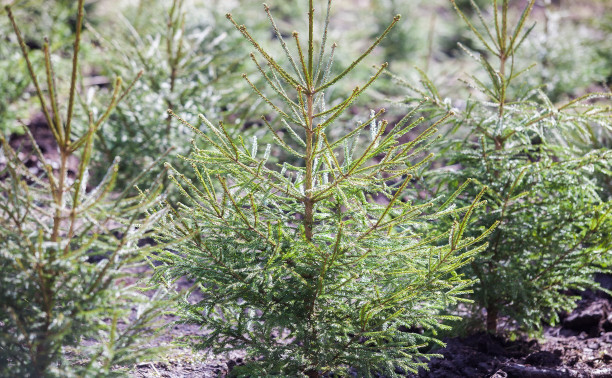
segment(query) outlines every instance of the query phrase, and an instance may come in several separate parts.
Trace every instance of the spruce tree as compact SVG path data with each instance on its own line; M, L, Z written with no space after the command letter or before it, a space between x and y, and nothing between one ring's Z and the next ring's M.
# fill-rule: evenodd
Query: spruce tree
M321 42L315 42L315 12L312 0L308 7L307 37L293 31L291 43L277 27L267 5L263 5L285 55L285 64L268 52L245 27L228 18L263 59L250 55L272 93L268 96L245 74L246 83L274 110L275 117L261 117L274 143L259 147L257 138L231 137L224 123L215 124L200 114L202 128L174 115L182 124L191 127L197 135L192 154L183 160L191 163L197 180L191 181L181 172L173 169L172 178L184 196L159 229L160 241L180 239L178 246L160 255L156 278L165 283L185 276L194 281L193 291L202 291L202 299L195 300L187 293L177 305L182 322L197 324L209 331L208 336L191 339L195 349L211 348L217 353L235 350L247 350L246 366L236 367L232 374L258 376L276 374L318 377L325 373L371 375L378 371L390 376L425 365L419 357L430 357L420 349L437 340L418 331L445 328L442 322L454 317L438 315L442 307L460 301L473 281L455 273L486 246L482 243L491 229L469 238L464 237L472 213L485 205L479 193L472 203L457 209L452 203L464 186L443 203L437 198L416 206L407 195L414 173L432 158L425 152L437 128L449 115L438 119L412 140L402 145L398 140L424 120L414 118L415 108L393 127L380 118L385 110L372 111L370 118L354 126L346 124L345 112L381 74L387 64L378 67L374 75L344 98L328 106L325 93L347 76L367 57L401 18L397 16L367 50L336 76L330 73L337 44L327 45L331 0L327 2ZM458 220L442 232L430 231L431 222L454 215ZM283 153L291 157L293 164L276 160ZM333 129L341 131L338 138L330 138Z
M115 81L111 103L98 115L85 107L90 118L84 134L77 133L75 110L78 106L79 53L84 15L84 0L79 0L69 90L64 96L58 89L63 87L61 77L55 75L48 40L43 45L45 79L40 79L11 9L6 7L42 112L58 149L58 158L53 160L43 154L34 136L24 126L32 147L14 150L4 137L0 137L0 281L0 376L31 377L105 376L122 374L124 368L147 357L153 351L144 344L160 315L158 299L145 296L131 284L130 269L141 262L139 242L151 232L153 224L163 213L152 216L144 214L145 209L156 204L159 199L159 186L153 183L146 197L128 190L120 191L115 188L118 166L118 158L111 164L106 175L96 186L88 176L95 134L117 104L129 91L129 87L122 91L120 78ZM25 163L23 158L33 154L39 164L33 167ZM68 101L64 107L60 101L65 97Z
M189 155L191 132L188 128L172 125L172 117L166 113L167 109L190 113L195 120L200 112L216 118L223 117L225 112L230 112L237 117L241 116L241 107L250 94L246 91L233 91L232 87L242 78L235 72L248 55L245 48L240 48L238 38L230 36L232 25L225 25L225 18L214 9L196 12L195 6L182 0L167 1L140 1L115 11L121 16L109 27L89 29L101 43L103 52L111 63L103 67L102 75L127 77L142 76L134 84L131 95L119 103L107 122L108 126L97 131L94 161L102 161L130 154L130 163L122 165L118 180L119 184L127 183L172 146L172 154ZM97 170L94 164L93 176L104 176L105 166L101 164ZM149 174L153 178L164 168L160 165L153 167Z
M469 98L460 100L465 106L456 119L447 142L443 147L446 168L430 173L428 184L447 189L461 185L467 177L473 179L478 187L469 189L477 192L486 186L487 208L477 208L469 233L488 228L495 222L500 222L499 227L488 237L489 247L461 271L478 281L471 298L476 302L472 312L477 316L486 308L486 329L491 332L499 332L499 318L506 317L509 328L533 332L541 330L543 320L553 324L559 321L559 313L574 308L576 290L597 287L592 274L603 269L612 247L612 204L603 177L609 177L612 153L597 140L597 129L611 130L610 107L598 102L612 97L611 93L590 93L561 104L554 104L546 94L549 89L544 85L531 86L524 78L526 72L538 70L538 66L524 63L517 52L523 45L536 25L528 25L528 18L536 0L530 0L514 22L508 0L491 2L492 7L481 10L476 3L472 2L474 17L470 18L451 0L456 10L479 43L480 53L461 46L482 68L466 80L472 92ZM434 113L447 111L455 100L445 101L429 78L423 73L424 90L411 86L419 96L428 96L434 106L428 109ZM576 141L585 139L590 143L588 149Z

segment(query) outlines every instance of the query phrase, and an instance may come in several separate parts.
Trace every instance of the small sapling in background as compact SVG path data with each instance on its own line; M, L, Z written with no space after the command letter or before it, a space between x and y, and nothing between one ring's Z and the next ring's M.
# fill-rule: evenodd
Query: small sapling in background
M501 332L499 318L505 317L510 330L520 330L534 333L541 330L542 321L557 324L559 312L575 307L575 290L598 287L593 280L594 273L601 270L612 247L612 204L601 176L609 175L612 153L597 141L597 136L611 131L610 107L597 104L598 100L612 98L611 93L592 93L555 105L546 94L547 86L530 86L528 81L522 79L528 70L535 71L539 67L523 63L517 55L534 26L527 23L535 0L530 0L513 23L509 1L494 1L488 13L473 3L472 19L455 5L456 10L480 44L481 54L461 46L481 67L481 73L472 75L467 81L474 94L459 102L466 105L457 118L441 155L448 167L429 174L430 185L446 190L460 186L468 177L483 188L487 206L476 209L468 234L489 228L494 222L501 222L488 239L489 247L461 271L478 282L471 297L476 303L472 308L476 316L486 309L486 329L491 332ZM424 90L417 89L418 95L431 97L432 103L446 110L454 100L444 101L431 81L423 74ZM458 203L469 204L469 197L458 197ZM599 127L605 133L596 133Z

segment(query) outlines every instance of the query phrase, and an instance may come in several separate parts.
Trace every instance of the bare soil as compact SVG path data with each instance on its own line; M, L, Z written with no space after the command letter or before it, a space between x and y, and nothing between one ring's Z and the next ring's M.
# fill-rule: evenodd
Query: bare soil
M421 370L417 377L489 377L493 378L568 377L612 377L612 333L609 328L611 314L609 300L598 298L585 300L586 307L579 308L570 315L583 320L585 324L577 326L566 323L559 327L547 327L541 340L527 339L512 342L502 338L480 333L464 338L445 339L447 346L437 351L444 355L444 359L434 359L429 364L429 371ZM592 333L595 320L599 323L596 334ZM608 324L605 329L599 325ZM605 308L605 312L598 311Z

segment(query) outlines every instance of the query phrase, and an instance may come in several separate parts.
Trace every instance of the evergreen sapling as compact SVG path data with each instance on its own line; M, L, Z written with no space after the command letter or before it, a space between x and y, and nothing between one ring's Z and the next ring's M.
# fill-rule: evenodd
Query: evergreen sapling
M153 223L164 214L144 215L145 209L155 205L159 199L160 186L154 184L148 196L132 195L129 191L113 192L118 170L118 160L114 161L103 180L96 186L91 185L88 174L95 133L102 125L118 102L129 92L129 88L122 92L120 78L115 81L111 103L97 115L89 109L88 131L82 135L75 131L80 48L84 1L79 0L71 75L67 106L61 106L48 40L43 44L45 81L40 80L29 57L26 45L10 8L6 8L25 61L42 112L58 148L58 160L52 162L43 155L33 135L25 128L32 145L32 152L40 163L41 170L30 169L20 157L26 151L15 151L4 138L0 138L0 309L0 375L27 377L106 376L124 374L124 368L149 356L153 350L144 344L160 314L158 299L145 296L129 283L129 268L141 262L140 253L146 250L137 244L151 232ZM69 172L73 161L78 161L75 171Z
M471 75L468 84L474 93L465 103L450 134L455 137L444 146L447 168L429 173L430 184L446 189L460 186L467 178L472 178L478 187L470 189L474 194L486 187L483 198L487 199L487 206L476 209L468 235L488 228L497 221L501 225L488 237L489 247L461 270L478 282L471 297L475 300L474 315L486 308L486 330L498 333L500 316L509 316L512 328L537 333L544 321L554 324L559 321L558 312L573 309L576 298L568 293L598 286L593 280L594 273L601 270L612 247L612 203L600 177L609 175L612 153L597 141L595 129L611 130L610 107L598 105L595 101L612 97L609 93L590 93L560 105L554 104L547 95L545 86L529 86L528 82L519 80L527 70L535 70L534 66L525 66L517 57L517 51L527 39L534 25L527 27L527 20L536 0L530 0L515 23L511 22L509 0L493 1L490 15L484 12L472 1L475 23L451 0L456 10L480 43L481 54L461 46L482 68L482 76ZM412 86L420 96L429 96L432 104L446 112L452 102L442 100L435 86L423 72L424 90ZM588 149L573 142L577 133L593 143ZM458 197L459 203L469 204L469 197ZM487 16L492 16L493 22L487 22Z
M267 5L263 5L286 57L286 66L266 51L245 28L227 16L268 65L261 64L254 53L250 56L274 95L268 96L245 75L246 83L275 111L275 118L261 117L275 143L259 147L257 139L231 138L223 122L216 125L200 114L201 128L175 115L181 123L192 128L198 137L191 155L182 159L191 163L197 179L191 182L182 172L173 169L172 178L184 196L159 228L161 241L181 239L179 246L160 255L156 276L163 283L185 276L195 282L192 289L203 292L202 300L192 301L187 293L177 306L182 322L197 324L209 331L206 336L192 339L194 348L212 348L215 353L246 349L246 365L234 368L232 375L284 374L317 377L327 373L346 374L350 367L361 376L372 376L376 371L395 377L398 371L416 371L430 355L420 349L437 340L418 332L418 328L434 331L446 327L442 322L455 317L438 315L442 307L461 300L473 281L455 273L485 247L483 241L494 227L470 238L463 237L472 213L485 205L480 194L462 209L451 205L463 187L443 203L437 198L416 206L405 196L412 182L412 173L432 158L424 153L438 127L449 115L440 118L410 142L400 145L398 139L423 121L414 118L415 108L392 128L381 117L385 109L372 113L370 118L330 141L330 129L346 128L343 114L381 74L387 64L380 66L372 77L342 100L327 107L324 93L349 74L399 22L399 15L361 56L335 77L330 74L336 45L326 45L331 4L328 0L320 48L315 50L315 11L310 0L308 12L308 33L304 42L299 32L292 33L296 54L277 27ZM454 215L458 220L444 231L430 232L431 222ZM275 161L281 150L297 163Z
M130 154L130 164L123 165L118 179L119 184L127 183L173 145L173 154L189 155L191 129L171 124L172 117L166 113L167 109L192 113L194 119L199 112L220 119L226 111L231 112L238 118L241 114L241 107L247 97L246 93L229 89L242 78L234 72L247 55L246 49L238 48L236 38L231 38L228 32L231 26L224 27L213 10L206 14L194 11L193 6L182 0L170 1L141 1L122 9L116 25L110 28L96 30L92 25L90 29L101 43L112 64L105 67L106 75L132 76L141 75L132 88L132 95L124 99L109 118L107 127L97 131L94 161L106 160ZM154 177L163 170L163 166L154 166L148 176ZM101 176L105 173L103 165L97 170L94 164L93 176Z

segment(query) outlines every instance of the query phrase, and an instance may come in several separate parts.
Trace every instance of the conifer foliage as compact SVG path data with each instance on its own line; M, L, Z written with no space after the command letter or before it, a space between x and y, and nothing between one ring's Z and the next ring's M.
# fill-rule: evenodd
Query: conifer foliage
M150 232L155 221L163 212L153 216L143 215L146 208L156 202L158 189L153 189L146 199L119 191L113 193L117 171L118 159L109 167L106 177L95 187L89 182L88 171L95 133L103 124L112 110L128 91L121 92L121 79L116 80L111 104L96 116L90 109L87 132L81 135L75 132L79 60L84 1L80 0L72 62L72 72L66 106L61 106L58 79L54 74L48 40L43 46L46 80L39 79L29 57L28 51L10 8L6 8L20 46L45 119L57 144L59 158L52 161L43 155L33 135L25 128L31 140L32 151L15 151L3 137L0 148L0 300L0 375L16 377L53 377L122 375L120 368L143 358L151 351L142 345L159 313L158 301L145 297L129 283L127 268L140 260L138 242ZM20 157L28 153L34 154L41 163L41 173L28 167Z
M442 204L438 199L416 206L407 196L414 172L432 157L424 153L443 116L410 142L402 145L397 140L423 121L412 117L416 108L392 128L380 118L384 111L373 112L368 120L348 127L342 115L377 78L386 65L380 66L368 81L342 100L327 107L324 93L350 74L399 21L399 15L362 55L335 77L330 73L336 45L327 46L331 1L327 1L320 44L315 42L315 9L309 1L307 37L294 31L291 43L277 27L267 5L263 5L284 53L286 65L269 53L244 26L227 17L258 52L250 56L274 95L268 96L245 75L246 83L275 111L276 117L261 117L275 143L259 147L257 139L231 138L224 123L214 124L201 114L202 128L174 115L182 124L191 127L198 136L192 155L183 158L192 164L197 180L193 182L176 169L172 177L184 196L159 229L163 240L183 239L177 247L158 256L163 263L156 271L157 279L167 282L184 276L195 281L193 289L203 292L203 299L194 301L187 295L179 304L182 321L200 325L209 331L207 336L192 340L196 348L211 348L215 351L247 350L247 365L235 368L234 374L264 375L277 373L315 377L331 372L345 374L350 367L362 377L383 371L389 376L423 365L415 359L424 355L419 348L435 340L422 334L418 329L434 330L444 327L438 311L449 303L458 302L472 281L455 273L485 247L483 241L492 228L470 238L464 237L471 214L484 206L480 193L462 209L451 205L463 187ZM441 232L429 231L430 223L453 214L457 221ZM275 160L282 153L292 156L293 165ZM330 141L330 129L343 129L342 135Z
M534 332L541 329L542 321L558 323L558 312L574 308L575 298L568 294L573 290L596 286L592 275L601 269L612 247L612 205L599 177L609 175L612 158L611 151L600 146L597 129L610 130L610 107L598 105L598 100L612 97L611 93L591 93L559 105L554 104L546 94L547 86L531 86L522 76L528 69L537 70L538 66L526 64L518 59L517 52L535 25L528 26L528 18L535 2L530 0L514 22L508 0L493 1L491 8L481 9L472 1L474 17L470 18L451 0L456 10L480 43L481 54L460 46L481 65L481 72L470 76L467 82L473 92L456 120L454 140L450 140L446 147L447 165L461 168L441 171L434 175L441 188L452 188L461 185L466 178L472 178L480 187L488 187L484 195L489 207L476 209L471 232L487 228L496 221L501 223L489 237L489 247L465 268L465 273L478 281L472 297L475 301L474 313L478 315L483 307L487 313L486 328L491 332L500 332L498 318L509 315L512 328ZM431 81L423 75L426 91L416 90L421 95L430 96L434 103L444 108L451 101L443 101ZM586 136L592 144L586 150L574 135Z
M124 77L143 75L133 86L132 95L124 99L109 118L108 127L97 131L94 160L106 160L130 154L130 163L122 165L118 183L126 183L164 153L172 144L175 153L189 154L191 130L171 124L173 118L166 113L167 109L180 109L193 113L193 118L197 119L197 112L221 118L224 108L239 116L237 109L247 96L246 91L232 91L233 83L240 80L239 74L233 74L240 62L247 56L246 49L237 48L237 38L228 38L228 32L232 25L225 25L225 18L220 15L216 17L214 10L191 12L183 0L174 0L170 2L150 1L141 1L122 10L125 16L112 28L100 28L94 34L103 41L109 55L114 58L112 64L104 68L110 73ZM150 173L152 177L164 168L160 166L154 166ZM102 176L105 169L103 165L93 175Z

